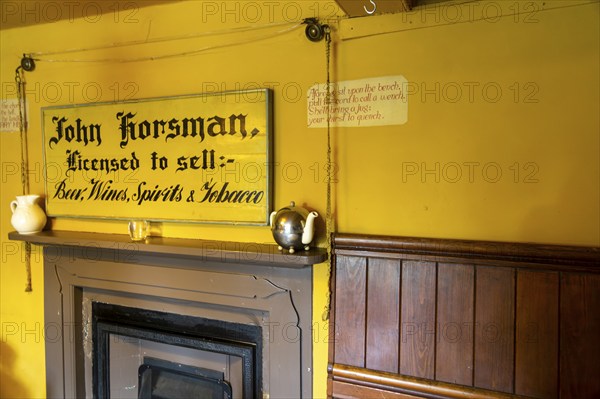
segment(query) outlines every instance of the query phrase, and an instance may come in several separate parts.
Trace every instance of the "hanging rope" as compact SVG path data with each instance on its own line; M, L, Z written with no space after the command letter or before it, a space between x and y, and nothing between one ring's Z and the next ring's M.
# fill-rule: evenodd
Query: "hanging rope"
M326 224L326 232L328 259L328 272L327 281L331 281L332 269L332 242L333 226L332 203L332 155L330 114L331 112L330 106L331 102L331 80L330 75L331 53L331 36L330 27L325 24L326 62L326 91L325 100L327 108L327 148L326 169L327 173ZM329 288L326 305L322 317L323 321L329 320L331 304L331 286Z
M94 46L73 48L62 50L42 52L31 52L30 55L37 57L41 56L58 55L72 53L77 53L100 50L113 50L116 48L165 42L193 39L204 37L246 32L255 31L278 26L290 26L297 27L300 22L280 22L265 24L237 27L224 30L201 32L186 34L149 38L119 42L115 42L108 44Z
M146 56L134 58L114 58L92 59L81 59L77 58L71 59L58 59L38 57L44 53L30 53L37 56L33 59L40 62L59 63L123 63L147 61L153 61L171 58L193 56L200 54L207 51L253 43L269 39L277 35L281 35L294 30L303 24L299 22L280 30L276 31L275 34L267 34L253 38L248 38L238 41L229 43L205 46L205 47L183 52L173 53L151 56ZM170 40L178 40L182 38L165 38L163 39L156 39L149 41L140 41L121 43L115 45L118 47L140 45ZM82 52L107 48L106 46L99 46L99 47L76 49L66 50L61 52L45 53L48 54L56 54L65 53Z
M25 83L22 78L22 66L19 66L15 72L15 81L17 89L19 112L19 127L21 154L21 175L22 195L29 195L28 165L27 142L26 104L25 106ZM32 292L31 261L31 244L28 242L24 242L24 259L26 271L26 285L25 292Z

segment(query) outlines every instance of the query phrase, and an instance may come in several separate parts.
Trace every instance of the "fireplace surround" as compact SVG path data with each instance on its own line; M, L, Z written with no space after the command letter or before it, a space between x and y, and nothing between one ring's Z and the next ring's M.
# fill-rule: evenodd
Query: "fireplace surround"
M132 243L126 235L56 231L50 231L31 235L9 234L9 238L44 246L44 274L45 326L59 331L46 337L46 377L48 398L87 398L116 396L137 398L141 389L149 389L146 381L160 381L168 386L168 378L179 378L178 386L200 389L193 381L202 380L216 387L218 397L226 397L229 388L233 398L311 398L312 392L312 265L326 261L325 249L317 248L295 254L278 252L276 245L153 237L144 243ZM112 363L102 357L110 352L119 360ZM106 391L102 381L110 381L110 391ZM184 371L177 376L169 367ZM107 327L100 332L98 325Z

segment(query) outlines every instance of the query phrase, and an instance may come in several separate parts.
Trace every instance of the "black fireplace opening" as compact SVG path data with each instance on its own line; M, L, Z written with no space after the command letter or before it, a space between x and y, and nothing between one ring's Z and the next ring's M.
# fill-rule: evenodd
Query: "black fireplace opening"
M138 399L185 399L194 398L217 399L232 399L232 393L231 384L225 380L224 373L213 370L176 363L150 357L144 357L144 363L139 367L138 376Z
M92 390L95 398L110 398L112 392L120 392L114 396L144 399L175 399L184 398L229 399L234 397L247 399L262 398L262 328L258 326L123 306L98 302L92 302ZM115 385L123 385L123 391L114 391L122 388ZM228 370L229 377L225 374L224 369Z

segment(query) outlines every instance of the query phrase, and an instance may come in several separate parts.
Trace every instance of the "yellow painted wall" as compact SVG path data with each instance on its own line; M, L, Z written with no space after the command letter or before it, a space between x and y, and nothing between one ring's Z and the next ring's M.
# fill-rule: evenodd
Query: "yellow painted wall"
M410 83L408 123L402 126L365 129L347 129L339 132L337 149L341 181L338 187L338 229L343 231L453 238L591 245L600 245L600 201L599 34L598 2L546 2L535 12L523 2L478 2L458 7L437 7L416 11L409 17L389 21L382 17L378 26L361 23L348 24L347 35L367 34L376 29L387 29L394 23L405 31L344 41L340 46L338 57L339 79L353 79L365 76L403 74ZM493 18L500 11L507 13L519 9L524 13ZM455 23L460 15L463 23Z
M600 246L599 3L546 1L543 10L521 8L522 2L511 3L500 10L504 16L496 19L498 9L488 3L460 11L462 20L456 18L457 6L418 8L407 16L379 16L333 22L335 43L333 76L336 81L402 74L410 83L408 123L400 126L333 129L334 158L338 171L334 199L337 230L343 232L588 245ZM176 54L211 45L245 41L244 45L220 48L200 55L131 63L79 63L39 62L35 71L26 75L30 116L29 145L31 192L44 192L39 111L42 106L163 96L270 86L274 91L275 173L274 203L277 208L293 199L325 213L326 197L324 178L326 131L306 128L306 90L315 83L325 81L325 44L306 41L302 28L276 36L277 28L265 29L266 40L240 33L75 54L60 54L60 58L134 58L145 55ZM90 7L80 18L0 31L2 99L14 97L14 71L23 52L46 52L224 29L256 23L281 22L315 16L332 19L340 11L330 2L226 2L213 2L185 1L95 16ZM0 366L0 397L44 397L43 295L41 257L34 247L33 292L24 293L25 275L20 244L5 239L11 229L9 203L20 191L18 134L0 133L2 174L0 238L2 245L0 276L1 357ZM269 228L166 224L160 226L164 236L272 242ZM321 332L315 351L315 397L325 397L327 347L321 317L327 290L326 265L315 268L315 318ZM125 233L124 223L61 219L51 222L54 229ZM40 10L40 21L51 18Z

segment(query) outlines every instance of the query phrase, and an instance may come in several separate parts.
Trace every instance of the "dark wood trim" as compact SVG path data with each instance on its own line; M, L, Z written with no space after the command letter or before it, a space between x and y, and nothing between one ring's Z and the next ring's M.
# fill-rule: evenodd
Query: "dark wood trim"
M334 292L336 285L336 274L335 270L336 264L336 259L335 255L332 255L331 265L329 272L330 273L329 280L329 301L328 316L327 321L329 322L328 339L328 363L333 363L335 358L335 329L331 327L335 318L336 302L335 292Z
M397 398L406 397L401 395L411 395L407 397L419 397L441 399L453 398L460 399L479 399L492 398L496 399L521 398L525 397L469 387L416 378L390 373L382 372L339 364L330 364L328 369L333 386L344 388L340 383L349 384L354 387L353 397L374 397ZM375 396L375 392L385 392L389 395ZM334 397L344 397L338 395L336 390Z
M205 261L214 261L230 263L251 264L287 268L301 268L324 262L327 258L327 251L323 248L312 248L307 251L299 251L293 254L286 252L279 251L276 245L255 243L232 242L191 239L156 237L150 237L143 243L132 242L128 235L120 234L94 233L69 231L45 231L34 234L20 234L14 231L8 234L9 239L45 246L88 248L95 250L116 251L127 251L146 255L178 257L183 258L196 258Z
M374 251L383 257L395 257L423 260L439 261L443 259L450 260L454 259L463 262L471 260L475 261L479 264L493 264L497 266L504 264L522 267L538 268L542 267L547 270L573 271L600 273L600 247L574 246L486 241L443 239L365 235L338 233L334 236L334 246L336 254L340 254L360 256L374 256Z
M339 381L331 381L332 392L335 392L335 396L330 394L329 397L336 399L347 399L366 398L389 399L413 399L420 398L417 396L399 393L386 390L354 385L350 383Z

